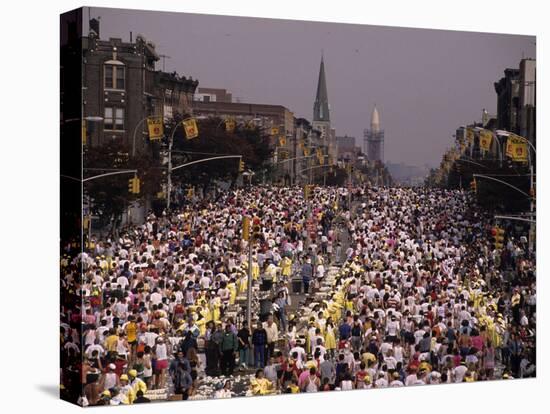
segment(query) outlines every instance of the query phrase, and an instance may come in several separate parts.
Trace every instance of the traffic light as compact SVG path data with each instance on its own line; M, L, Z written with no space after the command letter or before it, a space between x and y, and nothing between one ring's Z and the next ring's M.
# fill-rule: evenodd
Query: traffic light
M252 233L253 239L255 239L256 240L261 238L261 231L260 220L258 217L254 217L252 221Z
M250 218L248 217L244 217L242 223L242 239L248 241L250 238Z
M242 162L242 158L239 162L239 172L243 172L245 169L245 164L243 160Z
M504 229L500 228L496 226L491 229L491 233L493 244L496 249L502 249L504 244L504 235L505 233Z
M477 194L477 183L475 178L471 181L470 186L470 187L472 191L473 192Z
M140 192L140 180L139 178L135 176L136 177L131 178L128 183L128 191L133 194L139 194Z
M504 236L505 232L504 229L497 227L495 227L494 229L495 231L495 235L494 237L495 243L494 242L496 250L497 249L501 249L503 248L504 240Z

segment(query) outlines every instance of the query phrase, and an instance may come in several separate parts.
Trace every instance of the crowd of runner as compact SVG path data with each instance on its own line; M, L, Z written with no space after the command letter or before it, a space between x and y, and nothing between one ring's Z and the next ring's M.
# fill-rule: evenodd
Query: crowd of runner
M535 376L536 286L534 252L529 252L525 239L507 234L505 248L495 249L491 241L490 218L474 204L466 192L421 188L356 188L350 201L345 189L318 187L307 201L301 188L258 187L224 192L216 200L196 200L170 214L150 215L144 225L128 227L119 237L91 240L85 253L77 254L69 244L63 253L61 286L64 304L61 310L61 381L63 392L85 405L111 405L147 402L151 390L165 390L184 399L198 398L207 383L213 384L205 397L225 398L240 394L236 389L237 378L247 376L245 395L393 387ZM255 301L252 321L246 321L241 299L246 296L248 285L248 245L242 238L242 217L254 217L260 222L261 234L252 246L253 295L268 295L271 304L267 311ZM296 277L301 283L301 295L294 295Z

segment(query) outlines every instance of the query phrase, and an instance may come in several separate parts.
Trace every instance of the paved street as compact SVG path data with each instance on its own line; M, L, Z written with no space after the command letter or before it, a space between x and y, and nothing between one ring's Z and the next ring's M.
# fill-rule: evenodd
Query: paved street
M83 337L88 346L86 353L90 361L101 352L115 372L121 368L120 358L145 385L147 397L154 400L181 398L183 381L191 380L182 398L199 399L217 396L291 392L293 386L302 387L306 373L315 368L329 387L340 388L353 375L357 389L497 379L529 375L534 342L532 295L533 264L520 243L511 238L502 254L490 249L491 239L482 221L486 217L464 191L386 188L356 188L357 196L352 205L352 219L340 219L349 213L333 209L339 188L316 187L310 199L304 201L302 188L280 188L266 186L228 192L217 197L216 208L211 201L198 199L165 217L149 216L145 225L125 229L118 242L95 240L91 251L82 257L87 279L83 289L88 315L95 315L99 323L88 322ZM247 243L253 243L252 268L253 284L252 333L248 329L241 306L247 290ZM241 239L241 224L244 213L258 218L259 225L247 242ZM318 231L301 233L312 205ZM241 349L262 350L264 358L250 354L248 361L238 358ZM297 280L302 290L307 279L310 293L294 294L293 280ZM522 358L508 352L514 344L522 344ZM96 270L106 268L115 271L110 278L101 278ZM126 319L116 334L111 317ZM274 281L271 290L262 290L266 277ZM178 372L178 365L191 364L191 370ZM147 375L147 364L153 362L157 365ZM158 368L165 357L167 368ZM339 258L341 266L330 265ZM508 272L511 283L502 276ZM242 371L242 362L250 366ZM101 296L93 294L99 287Z
M101 9L66 13L62 20L61 75L61 179L60 342L62 399L84 406L125 405L148 402L445 384L535 377L537 328L535 69L535 37L452 32L442 36L436 32L399 28L394 38L386 28L313 23L302 40L304 23L263 20L255 26L233 17L215 17L228 25L219 30L211 16L127 11ZM151 30L152 21L168 30ZM147 39L145 28L160 39Z

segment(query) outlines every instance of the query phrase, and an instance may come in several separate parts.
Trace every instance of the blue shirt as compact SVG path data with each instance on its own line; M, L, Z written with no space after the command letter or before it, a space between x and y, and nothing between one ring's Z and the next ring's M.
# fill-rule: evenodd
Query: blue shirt
M313 275L313 268L311 264L307 263L306 263L302 265L301 274L303 278L304 279L310 279Z
M341 340L346 340L350 337L351 333L351 327L349 324L345 323L343 323L339 328L339 336Z

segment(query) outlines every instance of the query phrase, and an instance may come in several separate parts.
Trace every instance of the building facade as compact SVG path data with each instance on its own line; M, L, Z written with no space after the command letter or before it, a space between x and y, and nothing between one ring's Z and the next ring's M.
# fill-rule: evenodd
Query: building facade
M346 135L344 136L336 137L337 149L337 160L352 160L354 163L357 159L360 149L356 147L356 141L355 137L351 137Z
M159 58L154 44L139 34L134 41L124 42L120 38L101 39L99 33L99 22L93 18L90 22L90 34L83 38L82 56L83 60L82 82L83 86L82 102L84 119L88 119L86 143L92 146L104 144L112 140L118 140L124 143L132 153L138 153L146 148L148 144L146 118L150 116L158 116L169 122L176 112L183 113L189 112L193 95L198 85L198 81L171 73L164 73L155 69L155 65Z
M275 105L213 101L207 101L207 102L195 100L193 103L193 112L195 116L199 118L218 117L223 119L230 118L234 119L237 124L245 124L252 123L257 127L272 135L272 144L276 146L278 137L283 136L287 137L292 135L294 130L294 116L292 112L284 106Z
M519 85L519 97L518 120L518 134L526 138L535 145L536 143L536 60L532 59L524 59L520 62Z
M221 102L232 103L232 94L225 89L213 88L199 87L197 91L194 96L194 100L204 102Z
M497 129L509 131L524 137L534 144L536 143L536 60L528 58L520 60L519 69L511 68L504 69L504 77L494 84L497 95Z
M504 71L504 77L494 84L495 90L497 94L497 128L499 129L513 132L517 131L517 122L519 103L519 69L513 69L509 68Z
M369 161L380 162L384 163L384 131L380 127L380 120L379 113L375 105L371 115L371 120L370 129L364 129L364 144L366 153Z

